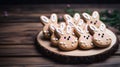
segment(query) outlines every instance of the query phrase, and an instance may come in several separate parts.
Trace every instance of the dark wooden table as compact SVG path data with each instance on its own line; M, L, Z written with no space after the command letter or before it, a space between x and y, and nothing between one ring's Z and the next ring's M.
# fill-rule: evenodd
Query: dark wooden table
M108 67L120 67L120 47L118 50L115 54L106 60L102 62L89 64L79 64L75 65L71 64L63 64L55 62L45 57L36 49L35 45L36 45L34 40L38 32L40 32L43 26L40 22L39 17L41 15L51 16L49 15L54 12L58 14L59 16L64 14L65 13L64 10L66 8L66 4L61 4L55 5L51 4L47 5L47 4L45 5L1 5L0 8L0 67L42 67L46 66L63 67L61 66L68 67L73 67L77 66L88 67ZM91 5L85 4L72 4L71 7L72 8L76 10L78 10L82 12L86 10L86 9L95 10L99 10L99 11L108 9L110 10L117 9L119 10L120 5L118 4L108 4L110 5L104 4L98 4L100 5L95 4ZM108 27L115 33L116 33L120 40L120 32L116 29L112 28L114 27Z

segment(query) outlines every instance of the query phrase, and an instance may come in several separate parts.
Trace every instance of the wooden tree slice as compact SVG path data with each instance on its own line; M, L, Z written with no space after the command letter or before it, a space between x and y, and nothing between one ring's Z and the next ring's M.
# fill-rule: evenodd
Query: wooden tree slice
M119 43L118 44L118 39L114 33L108 29L106 30L109 34L110 33L112 41L111 45L109 47L101 49L97 49L83 50L78 49L71 51L69 51L65 52L67 51L62 51L60 50L56 47L52 47L51 44L50 40L46 40L44 39L42 31L38 33L40 34L37 35L37 39L36 39L38 44L40 48L40 52L47 56L48 57L55 58L52 60L58 61L62 63L87 63L98 62L104 60L110 56L110 55L114 54L114 52L118 49Z

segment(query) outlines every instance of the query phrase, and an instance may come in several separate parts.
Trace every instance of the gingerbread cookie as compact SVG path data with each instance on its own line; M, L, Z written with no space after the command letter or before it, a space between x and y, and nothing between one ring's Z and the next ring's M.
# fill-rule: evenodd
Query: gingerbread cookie
M112 41L111 36L109 35L110 34L106 32L106 28L105 24L102 23L98 29L96 26L95 26L91 24L90 26L89 24L89 30L93 36L93 41L94 45L96 45L98 47L106 47L110 45Z
M92 14L92 16L91 16L87 13L83 13L82 16L86 23L88 24L92 24L96 26L98 28L99 27L101 23L104 23L100 20L99 16L100 17L98 12L96 11L95 10Z
M52 25L58 26L57 21L58 23L58 19L56 14L52 14L50 18L50 19L45 16L41 16L40 18L42 22L43 26L44 25L43 29L43 33L45 38L50 38L50 37L54 30L49 29L50 24L54 24Z
M90 35L88 30L87 29L88 25L86 25L86 29L84 30L80 27L79 26L75 27L75 35L76 33L79 39L78 42L79 43L79 47L82 49L92 49L94 46L92 42L92 36Z
M76 49L78 45L78 42L77 37L72 35L73 31L72 32L72 27L68 25L67 25L65 29L66 30L63 30L59 28L56 29L56 34L60 37L58 45L61 50L68 51Z
M81 20L79 13L75 13L74 16L74 17L69 16L71 15L66 14L65 13L64 18L67 24L74 28L74 27L78 26L82 28L83 29L84 29L86 24L82 18Z
M55 33L54 31L53 34L51 36L51 43L53 46L57 46L58 45L58 41L59 39ZM52 24L51 23L50 28L53 32L56 28L59 28L63 30L64 29L66 25L65 22L61 22L58 27Z

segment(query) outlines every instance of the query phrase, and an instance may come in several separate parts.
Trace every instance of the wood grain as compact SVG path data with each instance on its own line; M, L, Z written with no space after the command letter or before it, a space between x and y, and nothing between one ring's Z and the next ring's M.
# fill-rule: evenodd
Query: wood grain
M0 54L1 52L0 56L41 56L41 52L40 54L37 48L36 49L36 44L33 43L35 43L34 39L38 33L40 30L41 32L41 30L43 26L42 27L41 23L5 23L7 24L2 23L0 26ZM108 27L113 31L115 32L113 33L117 33L119 31L111 27ZM119 50L114 54L116 55L120 55L120 49ZM120 35L118 36L119 38L120 36ZM120 47L119 45L119 49Z
M54 62L51 60L44 57L1 57L0 60L0 65L46 65L59 66L65 66L63 65L67 66L71 65L74 66L74 64L62 64L55 62ZM113 64L120 65L120 60L119 56L112 56L112 57L108 59L105 61L94 64L95 63L91 64L87 64L89 65L84 64L82 65L89 66L98 66L101 65L99 66L110 65L110 64L113 65L111 64L115 65ZM79 66L82 64L78 64L75 66Z
M65 13L64 9L65 10L67 6L67 4L55 4L57 5L51 4L43 4L39 5L1 5L0 8L0 67L47 67L81 67L79 66L86 67L107 67L105 66L112 67L120 67L120 47L119 45L119 49L115 54L105 61L97 63L89 64L79 64L75 65L71 64L63 64L55 62L51 59L49 59L43 55L39 52L38 46L36 46L34 39L39 31L41 31L43 27L41 23L40 22L39 16L42 15L50 16L50 14L54 12L58 14L60 16L64 14ZM72 8L81 12L81 13L88 9L93 11L94 10L102 11L107 9L110 10L116 9L119 10L120 5L118 4L81 4L71 4L71 8ZM120 40L120 32L114 28L112 27L110 27L113 32L116 33L119 38L119 42Z
M57 13L59 17L60 16L64 16L62 15L65 14L65 9L67 8L67 4L56 5L50 4L52 5L47 6L49 5L23 5L25 6L21 5L12 5L8 6L10 5L5 6L7 5L0 6L0 23L1 23L5 22L4 23L8 22L6 23L11 22L9 23L16 22L27 22L25 23L30 22L39 22L40 20L39 21L39 16L43 15L50 16L51 13ZM87 4L71 4L71 8L75 10L76 11L80 11L80 13L82 13L88 9L92 11L96 10L99 11L103 11L109 9L107 10L111 10L118 9L119 10L120 5L118 4L113 4L115 5L109 4L111 5L106 4L108 5L104 4L98 4L100 5L95 4L91 5L93 4L85 5ZM7 17L6 15L7 13Z

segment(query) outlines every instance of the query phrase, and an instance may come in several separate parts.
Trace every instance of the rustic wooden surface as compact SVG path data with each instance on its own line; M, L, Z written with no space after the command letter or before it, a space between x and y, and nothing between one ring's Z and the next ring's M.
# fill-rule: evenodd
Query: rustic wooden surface
M42 27L43 27L41 23L40 24L39 16L41 15L45 15L49 16L50 14L54 12L58 14L59 16L64 14L65 13L64 10L66 8L66 4L50 5L52 4L47 5L48 4L44 5L1 5L0 8L0 67L44 67L48 66L60 67L62 66L67 67L76 67L80 66L85 67L107 67L105 66L112 67L120 67L120 47L118 50L115 54L106 60L98 63L86 64L79 64L75 65L71 64L63 64L52 61L52 60L45 57L39 52L35 45L34 40L38 32L41 31ZM117 9L119 10L120 5L118 4L108 4L110 5L102 4L98 4L100 5L95 4L91 5L85 4L79 5L81 4L72 4L71 7L82 12L87 9L95 10L99 10L99 11L108 9L110 10ZM120 33L117 29L113 29L115 28L109 26L110 29L115 33L116 33L120 41Z

